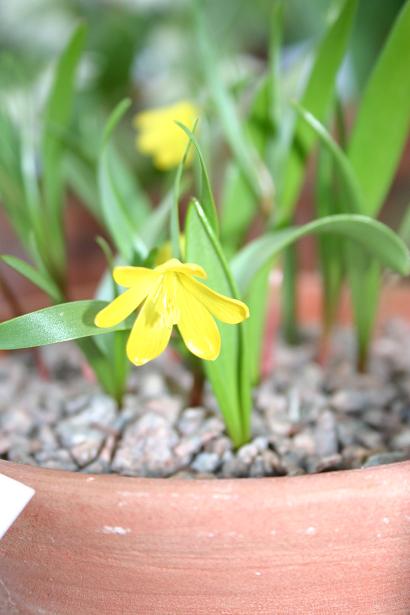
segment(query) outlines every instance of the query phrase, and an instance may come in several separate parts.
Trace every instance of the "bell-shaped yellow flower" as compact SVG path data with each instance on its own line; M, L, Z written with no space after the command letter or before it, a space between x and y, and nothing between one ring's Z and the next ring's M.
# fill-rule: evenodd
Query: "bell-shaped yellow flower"
M138 267L116 267L113 272L114 281L128 289L97 314L95 324L99 327L110 327L115 326L125 319L142 304L140 311L131 331L127 344L127 355L130 361L138 366L144 364L160 355L168 345L173 327L177 325L185 344L192 353L202 359L215 360L220 353L221 341L220 333L213 316L226 323L237 324L249 317L248 307L242 302L220 294L197 280L194 276L206 279L207 275L201 267L195 264L184 264L174 258L153 269Z
M188 142L188 137L175 122L179 121L192 130L199 113L197 108L191 103L185 100L172 105L142 112L135 116L134 123L139 132L136 143L139 150L144 154L152 156L154 164L159 170L170 170L179 164L185 152Z

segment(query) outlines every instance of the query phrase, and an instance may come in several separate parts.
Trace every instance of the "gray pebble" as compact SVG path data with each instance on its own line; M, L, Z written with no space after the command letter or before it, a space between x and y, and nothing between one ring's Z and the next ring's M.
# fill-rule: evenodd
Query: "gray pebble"
M178 442L178 437L176 432L165 418L155 413L151 412L145 415L126 429L123 438L116 451L112 466L114 471L125 474L147 476L168 476L181 469L181 459L176 456L173 451Z
M203 452L196 456L194 460L191 465L192 469L200 473L213 473L218 467L221 463L221 459L218 454L214 453Z
M46 451L44 450L35 454L35 458L37 462L42 466L51 469L64 470L73 471L78 470L78 466L74 462L68 451L63 449L60 449L55 451Z
M403 449L409 452L410 448L410 427L405 427L402 431L392 438L392 446L396 449Z
M319 417L315 430L316 453L321 457L327 457L336 454L338 450L338 444L336 422L334 415L331 411L324 411Z
M363 465L363 467L371 467L380 465L393 463L406 460L407 456L404 451L393 451L391 452L381 453L369 456L366 461Z
M190 435L198 431L205 419L206 412L203 408L199 407L193 408L187 408L182 412L177 424L177 427L180 433L185 436Z

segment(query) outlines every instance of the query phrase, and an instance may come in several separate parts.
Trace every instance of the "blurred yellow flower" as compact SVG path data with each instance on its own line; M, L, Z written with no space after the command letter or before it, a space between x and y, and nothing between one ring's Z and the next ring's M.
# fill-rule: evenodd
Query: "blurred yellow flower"
M148 110L137 114L134 119L134 124L139 132L136 143L139 150L144 154L152 156L154 164L160 170L169 170L178 165L184 155L188 140L187 136L174 121L179 121L192 130L199 114L198 109L188 101L183 101L169 106Z
M242 302L220 294L194 278L194 276L206 279L207 275L203 268L195 264L185 264L174 258L153 269L138 267L116 267L113 272L114 281L128 289L97 314L95 320L96 327L113 327L125 319L142 304L141 309L132 328L127 344L127 355L130 361L136 365L142 365L155 358L164 351L169 342L173 326L177 325L186 346L195 355L204 360L214 360L219 356L221 343L220 333L213 316L226 323L237 324L249 317L248 307Z
M156 266L164 263L172 258L172 245L171 241L165 241L159 248L156 255L154 262ZM184 258L186 241L184 233L180 233L179 238L179 247L182 258Z

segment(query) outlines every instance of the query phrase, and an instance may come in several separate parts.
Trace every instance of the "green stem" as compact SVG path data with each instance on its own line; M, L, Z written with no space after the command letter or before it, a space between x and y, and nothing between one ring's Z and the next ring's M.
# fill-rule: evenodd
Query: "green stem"
M282 330L284 338L288 344L293 345L297 344L300 338L298 323L297 302L297 254L295 246L291 246L285 250L284 259L282 297Z

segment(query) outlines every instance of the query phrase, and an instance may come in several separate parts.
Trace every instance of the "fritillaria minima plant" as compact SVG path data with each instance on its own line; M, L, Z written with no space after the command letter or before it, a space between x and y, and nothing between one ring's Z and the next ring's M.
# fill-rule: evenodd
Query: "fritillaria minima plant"
M248 106L243 118L240 105L219 75L217 57L196 1L194 10L204 94L201 107L184 100L142 111L135 117L137 147L168 180L173 177L173 185L157 208L150 207L150 194L133 188L132 178L111 139L118 122L132 122L126 114L131 102L122 100L105 122L93 177L93 190L82 191L89 208L101 222L110 241L98 240L107 258L107 273L95 299L68 302L45 265L47 241L36 244L37 269L14 257L4 256L4 261L46 291L55 305L0 323L0 349L17 349L73 340L81 346L102 388L121 404L130 364L139 366L153 360L171 344L178 348L180 359L193 370L192 355L211 386L234 446L241 446L251 436L252 389L261 379L261 349L267 314L270 269L281 266L284 253L285 297L282 313L287 333L294 328L297 270L293 249L298 239L310 234L320 237L320 267L324 282L325 328L328 332L334 320L342 282L350 284L356 317L359 362L364 369L383 265L404 276L410 272L409 251L397 234L374 218L392 181L409 122L410 74L404 58L410 54L410 2L406 3L372 72L349 140L337 143L327 122L336 94L336 77L346 50L354 18L355 0L343 0L312 56L312 67L302 94L296 91L294 104L284 99L286 75L280 68L280 36L282 13L275 2L268 63L263 80L247 94ZM319 143L324 166L317 172L317 213L309 223L296 227L293 218L310 151ZM78 36L74 36L60 65L58 85L71 78L79 55ZM29 218L20 228L22 241L30 254L30 239L39 229L37 219ZM206 160L201 148L201 123L203 116L212 127L215 143L206 142L210 160ZM261 234L250 242L245 240L254 219L263 221ZM211 179L210 159L218 169L218 203ZM64 141L60 139L48 153L64 156ZM63 252L61 232L52 237L56 254ZM53 187L51 162L47 181ZM180 336L189 352L181 349ZM80 157L75 171L82 170ZM221 142L223 155L217 155ZM380 112L391 107L391 114Z

